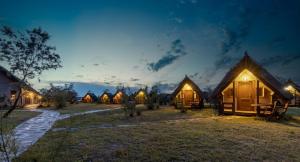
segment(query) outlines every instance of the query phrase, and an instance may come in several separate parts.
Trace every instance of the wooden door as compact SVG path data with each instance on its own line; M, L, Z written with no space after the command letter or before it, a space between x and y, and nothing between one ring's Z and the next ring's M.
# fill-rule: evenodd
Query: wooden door
M184 93L184 105L187 106L191 105L191 104L193 101L193 91L191 90L185 90Z
M237 111L254 111L254 107L253 107L250 105L254 103L254 96L255 98L253 87L253 83L250 81L246 82L238 82L237 93Z

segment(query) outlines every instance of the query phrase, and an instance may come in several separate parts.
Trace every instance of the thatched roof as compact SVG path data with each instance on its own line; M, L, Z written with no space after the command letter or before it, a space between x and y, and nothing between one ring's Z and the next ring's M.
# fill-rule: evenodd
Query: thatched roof
M285 83L285 87L286 86L290 85L294 88L299 92L300 92L300 86L290 79Z
M9 79L10 81L15 82L21 82L21 79L20 79L14 75L5 68L0 65L0 73L1 73ZM40 93L29 85L23 82L23 85L25 85L24 89L29 90L27 91L31 91L39 95L41 95Z
M290 99L290 94L285 91L283 85L266 70L260 65L255 61L245 52L245 54L238 64L237 64L227 73L219 84L212 93L211 98L216 98L218 94L220 94L237 76L245 69L249 70L251 72L261 81L275 92L276 94L284 99Z
M199 87L186 75L185 77L179 84L172 94L172 98L175 98L177 94L178 94L185 84L186 84L190 85L193 89L195 91L202 97L202 93Z
M92 98L93 102L96 102L98 100L97 96L93 93L89 91L90 92L88 92L84 95L85 96L81 98L83 99L87 96L90 96Z

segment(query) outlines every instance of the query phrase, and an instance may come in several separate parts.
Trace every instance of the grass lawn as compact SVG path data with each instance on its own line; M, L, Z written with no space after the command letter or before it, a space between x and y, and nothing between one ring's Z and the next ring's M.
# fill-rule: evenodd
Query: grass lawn
M60 112L62 114L70 114L83 112L88 111L94 110L111 109L121 107L121 105L114 104L108 105L103 104L89 103L81 103L77 104L69 104L68 106L61 109L49 108L52 110L54 110Z
M40 114L39 112L28 111L20 110L14 110L8 117L3 119L2 123L3 123L4 132L6 132L13 129L18 125L27 120ZM0 109L0 114L2 114L7 111L1 110Z
M147 111L142 107L138 107L142 110L142 115L132 118L126 118L121 110L117 110L113 112L98 113L74 117L57 122L52 130L48 133L19 158L14 161L30 161L34 160L41 161L202 161L206 160L213 161L300 161L300 125L295 124L291 125L289 121L279 122L270 122L254 117L226 116L216 116L211 109L189 111L185 114L183 114L173 108L162 108L158 110Z

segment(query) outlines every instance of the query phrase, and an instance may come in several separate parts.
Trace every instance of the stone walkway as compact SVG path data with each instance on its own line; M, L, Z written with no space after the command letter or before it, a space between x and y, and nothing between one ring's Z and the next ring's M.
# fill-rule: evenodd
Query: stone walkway
M16 143L18 147L17 156L21 155L24 152L32 145L38 141L47 131L51 129L51 128L57 120L60 120L75 116L94 113L99 112L109 111L117 109L121 109L119 108L116 108L112 109L94 110L78 113L72 114L68 114L60 115L60 113L56 111L50 110L44 110L38 109L28 110L31 111L41 112L41 114L26 121L17 126L14 130L14 137L16 141ZM0 161L4 160L0 158Z

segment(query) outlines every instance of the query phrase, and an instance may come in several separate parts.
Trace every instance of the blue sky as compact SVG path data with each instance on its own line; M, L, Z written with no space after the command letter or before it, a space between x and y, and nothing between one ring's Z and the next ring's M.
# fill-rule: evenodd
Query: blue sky
M158 83L170 90L186 75L190 75L200 88L213 87L220 81L225 74L243 55L247 51L256 60L277 77L286 79L291 78L300 83L299 65L300 61L300 1L262 0L258 1L252 0L247 1L237 0L220 1L216 0L152 0L94 1L90 0L66 1L53 0L49 1L28 0L24 1L10 0L0 0L0 25L6 25L21 31L39 26L50 33L52 37L49 43L56 46L58 53L62 56L63 68L53 71L49 71L42 74L40 83L33 79L31 83L38 89L46 86L50 83L75 83L75 87L80 95L90 90L98 94L107 88L112 90L114 86L119 85L138 87L149 86Z

